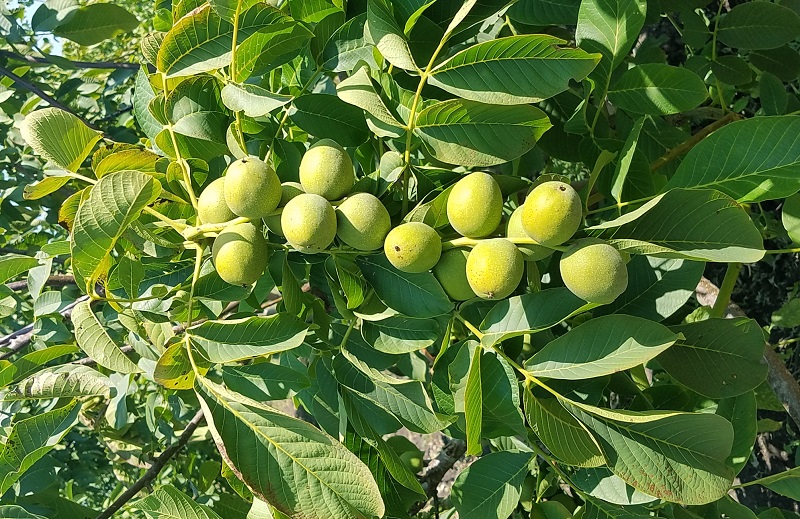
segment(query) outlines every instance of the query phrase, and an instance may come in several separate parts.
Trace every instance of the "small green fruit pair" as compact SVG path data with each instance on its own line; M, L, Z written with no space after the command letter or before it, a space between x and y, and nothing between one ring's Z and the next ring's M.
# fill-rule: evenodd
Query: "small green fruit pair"
M453 249L446 251L433 269L434 274L449 297L457 301L463 301L478 296L485 299L501 299L509 296L518 286L524 273L524 259L518 248L511 242L503 238L495 238L481 241L470 251L463 249Z
M329 247L337 235L346 244L358 250L367 251L380 248L391 226L391 221L387 210L375 196L367 193L358 193L346 199L336 211L328 200L319 195L310 193L301 193L289 200L283 209L280 223L281 231L290 245L298 251L306 253L317 253Z
M211 182L203 191L198 199L198 221L204 224L223 223L231 220L238 216L256 220L266 217L277 208L281 198L281 186L279 178L272 167L257 158L247 157L231 163L224 176Z

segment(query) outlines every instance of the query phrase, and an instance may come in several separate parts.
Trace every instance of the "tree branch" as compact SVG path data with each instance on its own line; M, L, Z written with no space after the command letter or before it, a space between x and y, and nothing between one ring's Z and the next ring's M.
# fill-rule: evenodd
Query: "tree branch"
M713 132L718 129L734 121L744 119L741 115L731 112L721 119L705 127L688 139L674 148L670 150L651 164L650 171L654 172L663 167L672 161L687 153L696 145Z
M61 103L35 85L18 76L12 72L0 66L0 75L6 76L19 86L29 91L48 103L53 107L66 111L74 115L91 128L97 130L95 126L68 106Z
M73 61L63 57L58 57L62 60L69 62L74 68L91 69L129 69L136 70L140 68L139 63L117 62L112 62L108 61L104 62ZM19 54L4 50L0 50L0 56L28 63L60 66L49 59Z
M109 519L129 501L135 497L139 492L153 481L171 458L181 450L189 441L195 430L204 418L202 410L199 410L185 428L178 441L167 448L161 454L152 464L142 477L138 480L97 517L97 519Z
M45 283L45 286L61 287L75 284L75 278L71 275L51 275ZM20 281L6 283L6 286L15 291L26 289L28 285L27 280L22 280Z
M30 344L33 328L33 322L21 329L1 338L0 339L0 346L6 350L0 353L0 360L6 359ZM74 307L79 303L88 299L88 296L83 296L68 305L60 312L63 317L68 317Z
M444 477L464 455L466 451L466 443L462 440L454 439L444 446L436 458L429 466L421 478L421 484L429 499L437 497L438 487ZM427 501L419 503L413 507L410 513L412 515L416 514L426 506Z
M775 351L774 346L767 342L764 355L768 366L768 373L767 382L784 407L787 413L798 426L800 426L800 386L786 367L783 361ZM695 294L698 301L705 306L713 306L719 294L719 288L703 276L697 288ZM730 302L727 307L726 317L747 317L744 311L734 303Z

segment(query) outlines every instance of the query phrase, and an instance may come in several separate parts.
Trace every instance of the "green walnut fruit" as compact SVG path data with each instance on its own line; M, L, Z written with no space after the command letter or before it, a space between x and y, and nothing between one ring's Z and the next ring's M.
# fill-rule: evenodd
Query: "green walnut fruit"
M283 207L293 198L304 192L301 185L296 182L286 182L281 185L281 198L278 207ZM264 218L264 221L270 231L280 236L284 236L281 225L281 214L273 214Z
M523 208L521 205L512 213L507 223L506 236L509 238L524 238L531 239L525 231L522 224ZM537 261L548 257L553 254L553 249L548 248L540 245L530 244L516 244L524 257L525 261Z
M225 177L225 184L224 193L226 202L233 212L239 216L254 219L264 218L277 208L281 197L281 186L279 178L272 167L257 158L247 157L234 162L228 167Z
M385 441L387 445L399 455L405 452L420 452L417 446L411 440L404 436L398 434L393 436L388 437Z
M479 297L486 299L502 299L510 295L519 284L524 273L524 260L521 252L513 243L504 238L494 238L481 241L473 248L468 257L466 267L467 278L472 289Z
M451 190L447 203L447 217L454 230L463 236L473 238L479 238L487 236L493 232L499 225L502 217L503 196L499 185L491 175L483 172L476 172L468 175L458 181Z
M303 156L299 168L299 179L305 192L319 195L331 201L340 199L350 192L355 182L354 166L350 157L344 149L335 141L328 139L323 139L314 144Z
M423 468L424 464L423 460L423 456L421 452L413 452L409 451L401 454L399 456L401 460L408 469L413 473L417 473Z
M441 238L433 228L421 222L409 222L400 225L389 232L384 242L384 251L387 258L398 270L409 273L419 273L427 271L434 267L440 258L442 250Z
M226 203L224 195L224 178L220 178L213 181L203 190L198 198L198 208L197 212L198 216L199 224L210 224L223 223L236 218L236 214L233 213Z
M218 274L226 282L236 285L248 285L257 281L266 268L269 257L269 249L266 241L260 229L251 223L241 223L227 227L215 238L212 249L212 259Z
M599 239L591 238L585 238L577 241L566 250L561 259L559 267L562 279L567 288L578 297L588 302L602 304L608 304L612 302L627 289L628 275L624 259L615 248Z
M476 297L468 281L466 271L467 259L470 253L465 249L451 249L442 253L441 258L433 268L433 273L448 296L455 301L464 301Z
M391 228L391 219L387 210L380 200L372 194L364 193L358 193L349 197L339 205L336 212L337 216L337 234L341 241L353 248L363 251L370 251L380 248L383 244L385 238Z
M336 214L330 203L324 198L316 194L304 193L298 195L290 200L283 209L281 216L281 227L287 242L295 249L301 252L310 254L317 253L327 248L333 241L336 235Z
M556 181L549 181L536 186L528 195L523 206L522 225L528 236L545 246L557 246L567 241L573 236L580 226L582 221L582 204L579 194L567 183Z

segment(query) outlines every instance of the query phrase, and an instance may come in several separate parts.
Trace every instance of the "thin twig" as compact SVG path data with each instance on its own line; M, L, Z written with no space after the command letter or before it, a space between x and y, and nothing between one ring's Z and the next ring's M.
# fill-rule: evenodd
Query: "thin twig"
M6 76L19 86L29 91L48 103L53 107L66 111L74 115L80 119L89 127L98 130L95 126L68 106L63 104L36 86L10 71L0 66L0 75Z
M121 62L109 62L111 61L99 62L73 61L63 57L59 56L60 60L68 61L73 68L90 69L127 69L138 70L141 65L137 63ZM50 59L20 54L4 50L0 50L0 56L16 60L34 64L53 65L60 65L50 60Z
M52 275L45 281L45 286L60 287L76 284L75 280L72 275ZM7 283L6 284L7 287L14 291L22 290L27 288L28 284L27 280L23 280Z
M35 253L27 250L24 250L7 247L0 247L0 254L15 254L31 256L31 257L35 256ZM20 164L8 164L8 166L18 167Z
M1 338L0 339L0 344L5 350L0 355L0 360L6 359L29 345L31 341L33 329L33 322L19 330ZM74 307L79 303L88 299L88 296L83 296L68 305L60 312L63 317L68 317Z
M107 508L96 519L109 519L129 501L135 497L139 492L153 481L171 458L181 450L189 441L195 430L204 418L202 410L199 410L185 428L177 442L165 449L159 457L155 459L150 467L141 478L134 483L131 487L122 494Z
M674 148L670 150L664 155L652 163L650 167L652 173L663 167L674 160L687 153L696 145L714 131L734 121L744 119L741 115L731 112L721 119L705 127L688 139Z

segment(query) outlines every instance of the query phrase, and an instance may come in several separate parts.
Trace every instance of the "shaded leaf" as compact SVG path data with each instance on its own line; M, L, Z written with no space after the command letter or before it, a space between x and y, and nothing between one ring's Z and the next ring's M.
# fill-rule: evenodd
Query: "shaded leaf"
M790 42L800 35L800 16L788 7L770 2L750 2L743 4L737 5L720 20L718 28L718 36L719 40L729 46L745 49L773 49Z
M650 320L637 317L621 315L609 315L592 319L550 342L525 362L525 366L534 376L570 380L578 380L598 377L629 369L646 362L665 350L681 337L666 327Z
M578 488L591 496L611 504L622 505L639 505L656 501L656 498L633 488L605 467L596 467L577 470L572 475L570 482Z
M366 280L374 289L379 298L389 307L409 317L422 318L429 318L448 313L453 309L453 305L438 282L432 274L428 273L411 274L402 272L393 267L383 255L361 257L357 260Z
M139 24L139 20L123 7L114 3L95 3L80 7L69 14L64 22L60 23L53 31L55 35L66 38L82 46L90 46L111 38L120 33L131 33Z
M532 457L532 453L500 451L488 454L482 457L463 470L454 481L452 491L452 499L460 518L465 519L475 518L486 519L493 518L504 519L512 513L519 501L522 483L529 472L528 465Z
M299 370L292 369L283 365L267 362L260 363L243 366L226 366L222 368L222 375L225 386L231 390L257 401L284 399L290 397L290 392L299 393L303 388L308 387L311 383L307 375Z
M156 518L173 519L222 519L214 511L207 507L199 504L175 488L169 485L164 485L156 490L146 497L131 504L133 508L143 511Z
M579 422L573 415L568 412L556 398L543 394L534 395L528 387L524 393L524 403L526 416L531 427L542 442L555 457L569 465L587 467L594 467L606 463L596 441L586 427Z
M395 66L407 70L417 70L408 41L403 31L396 22L392 12L392 2L388 3L384 0L371 0L367 7L367 19L364 31L365 38L373 42L385 59Z
M755 389L766 377L768 368L763 359L765 340L761 327L753 320L742 318L734 319L711 319L683 325L671 326L672 330L683 335L683 339L678 340L674 346L660 355L657 360L662 367L676 380L693 390L710 398L722 398L733 397Z
M703 274L705 264L701 262L676 259L666 259L649 256L634 256L627 265L628 277L628 288L613 303L601 307L595 310L595 315L617 313L632 315L656 321L660 321L670 316L680 309L694 294L698 283Z
M565 288L556 288L519 296L515 296L498 302L485 317L479 328L485 334L481 341L488 346L513 337L545 330L586 309L587 304Z
M683 504L703 504L715 501L726 493L734 477L733 472L724 462L730 454L733 438L733 428L728 421L718 415L697 413L611 411L573 402L568 404L571 412L592 430L599 443L610 469L630 485L653 496Z
M588 52L599 52L603 57L590 75L598 85L599 95L604 96L608 88L612 72L620 65L635 43L644 24L647 3L643 0L583 0L580 5L575 36L578 46Z
M322 65L325 69L335 72L351 71L361 61L368 63L371 67L376 65L373 55L374 45L365 37L364 30L366 19L366 14L361 14L347 21L333 34L323 50Z
M679 113L690 110L698 106L707 99L708 93L703 80L696 74L688 69L661 64L654 63L634 66L623 74L608 93L609 100L616 106L632 113L652 115L663 115Z
M416 432L427 434L444 429L452 420L448 417L435 412L421 382L412 380L405 380L395 379L380 375L377 371L370 372L371 378L342 355L337 355L333 361L336 379L351 392L361 398L365 399L375 406L387 412L409 429Z
M267 90L256 85L227 83L221 91L221 98L226 107L234 111L240 111L249 117L261 117L285 105L292 100L292 96L278 94L274 94Z
M391 354L399 354L413 352L432 345L438 339L440 330L437 320L431 319L414 319L397 315L378 321L364 321L361 328L364 339L376 350Z
M608 240L620 250L667 258L681 258L699 261L736 262L750 263L760 260L764 254L762 237L748 215L736 202L720 192L707 189L672 189L622 217L587 228L594 235Z
M336 96L325 94L309 94L296 98L289 113L293 122L303 130L320 139L327 138L333 139L342 146L356 146L367 140L369 134L363 112L358 108L341 100Z

